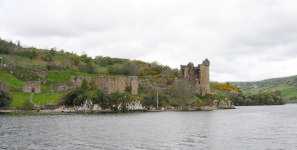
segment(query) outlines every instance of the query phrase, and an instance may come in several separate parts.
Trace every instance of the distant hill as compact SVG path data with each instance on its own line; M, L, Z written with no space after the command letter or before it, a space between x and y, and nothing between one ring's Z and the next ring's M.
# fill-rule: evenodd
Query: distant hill
M232 84L233 84L240 88L244 93L249 94L254 94L259 92L263 92L280 91L284 99L291 101L296 101L297 103L297 76L289 76L291 77L276 78L259 81L253 82L232 82Z

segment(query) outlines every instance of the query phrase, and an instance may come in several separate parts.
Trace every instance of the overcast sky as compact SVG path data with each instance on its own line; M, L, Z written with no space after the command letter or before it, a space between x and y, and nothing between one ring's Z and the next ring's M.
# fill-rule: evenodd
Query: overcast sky
M92 0L88 1L84 0L0 0L0 38L16 41L20 40L23 45L44 48L50 48L55 47L79 53L86 53L91 56L101 55L105 56L135 59L151 62L156 61L162 64L177 68L181 64L186 64L190 61L196 65L205 58L209 58L211 62L211 80L220 81L250 81L282 76L297 75L297 0L190 0Z

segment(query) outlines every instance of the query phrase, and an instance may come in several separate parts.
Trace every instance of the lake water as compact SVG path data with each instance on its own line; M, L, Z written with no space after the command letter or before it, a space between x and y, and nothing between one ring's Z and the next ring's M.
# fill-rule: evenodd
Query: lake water
M239 107L235 110L222 110L210 112L166 112L144 113L112 114L80 115L76 114L72 115L20 115L16 116L8 115L0 115L0 149L17 149L21 150L28 149L38 150L47 149L53 149L58 150L67 149L71 150L82 149L104 149L108 150L125 149L130 150L137 149L150 149L154 150L163 149L170 150L174 149L197 150L202 149L209 150L266 150L277 150L281 149L288 150L297 150L297 105L291 104L280 106L261 106Z

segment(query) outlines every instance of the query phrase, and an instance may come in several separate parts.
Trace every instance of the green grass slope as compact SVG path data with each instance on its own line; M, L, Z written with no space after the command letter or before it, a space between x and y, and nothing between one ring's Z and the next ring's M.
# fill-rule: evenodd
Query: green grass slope
M7 86L9 86L11 90L19 90L23 87L24 83L24 82L18 79L13 75L9 73L6 71L0 70L0 81L4 82Z
M281 91L282 96L287 100L291 102L297 102L297 76L290 76L292 77L277 78L260 81L254 82L235 82L231 83L239 87L243 92L248 94L252 94L260 92L264 92L277 91L275 90Z

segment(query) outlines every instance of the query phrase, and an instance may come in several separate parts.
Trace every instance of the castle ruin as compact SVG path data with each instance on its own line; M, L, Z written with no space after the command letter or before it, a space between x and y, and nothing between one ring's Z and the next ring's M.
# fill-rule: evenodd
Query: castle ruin
M139 81L137 76L98 76L96 77L91 77L93 78L87 77L75 77L72 79L72 83L74 87L80 87L82 83L82 80L86 80L89 82L94 82L95 85L106 94L110 94L116 92L121 92L119 93L125 92L129 92L133 95L138 95Z
M23 87L23 92L28 93L40 93L41 91L41 82L39 81L28 81Z
M4 85L4 83L0 81L0 91L4 91L5 92L9 91L9 89L6 85L5 83Z
M207 59L206 58L203 62L196 67L195 67L193 63L189 63L188 65L181 65L181 68L182 78L188 80L192 83L193 83L196 89L197 89L197 93L198 93L203 96L209 93L210 93L209 78L209 71L210 61Z
M96 86L103 91L108 94L110 94L116 92L125 92L125 91L129 92L133 95L137 95L138 93L138 88L139 84L138 77L136 76L99 76L95 78L95 82Z

